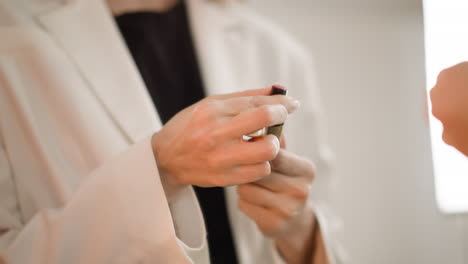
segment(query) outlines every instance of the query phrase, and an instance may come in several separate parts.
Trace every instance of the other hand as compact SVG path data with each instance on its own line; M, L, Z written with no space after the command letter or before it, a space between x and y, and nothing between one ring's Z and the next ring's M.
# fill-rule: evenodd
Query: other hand
M431 91L432 111L433 115L441 121L444 127L443 138L446 143L455 147L466 155L468 156L468 82L468 62L464 62L444 70L439 74L437 82L435 86Z
M274 241L283 257L290 263L300 263L309 258L308 254L312 251L311 247L315 225L315 217L308 203L308 198L311 185L315 175L313 163L308 160L285 150L281 149L277 156L271 163L272 169L272 173L268 176L256 182L238 186L239 201L238 205L241 211L242 211L255 222L262 233Z

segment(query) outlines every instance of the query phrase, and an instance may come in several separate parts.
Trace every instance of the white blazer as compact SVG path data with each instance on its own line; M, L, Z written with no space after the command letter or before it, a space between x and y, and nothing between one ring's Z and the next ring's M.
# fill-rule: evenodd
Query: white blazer
M168 204L160 180L150 144L150 136L162 126L142 80L120 35L104 0L0 0L0 262L23 264L158 263L209 263L205 229L201 212L192 188L187 186L174 203ZM205 86L209 95L262 87L278 82L289 87L291 95L303 100L303 110L286 122L286 131L290 148L308 156L318 164L318 177L327 182L324 171L327 152L318 133L316 89L309 62L303 50L287 35L249 11L240 3L215 3L211 1L188 0L189 15ZM240 262L244 264L281 263L281 259L270 241L259 232L254 223L238 210L235 186L227 189L228 209ZM315 207L325 238L330 237L327 221L323 221L320 205L324 203L316 199L311 203ZM325 183L314 186L314 195L319 196L327 189ZM333 244L326 242L329 255L334 256Z

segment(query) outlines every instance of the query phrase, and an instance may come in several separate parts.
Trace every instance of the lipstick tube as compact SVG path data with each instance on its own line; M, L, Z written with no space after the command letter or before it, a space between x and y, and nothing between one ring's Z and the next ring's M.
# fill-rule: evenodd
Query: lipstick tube
M284 123L282 124L280 124L273 126L267 128L266 134L271 134L275 135L279 141L282 133L282 130ZM271 94L269 95L279 95L277 94L283 95L287 95L287 89L280 85L273 85Z
M280 139L282 132L283 124L273 126L264 128L252 133L248 134L247 137L249 138L253 138L263 136L267 134L271 134L275 135L278 139ZM278 94L282 95L286 95L287 93L287 89L280 85L273 85L272 88L270 95L278 95Z

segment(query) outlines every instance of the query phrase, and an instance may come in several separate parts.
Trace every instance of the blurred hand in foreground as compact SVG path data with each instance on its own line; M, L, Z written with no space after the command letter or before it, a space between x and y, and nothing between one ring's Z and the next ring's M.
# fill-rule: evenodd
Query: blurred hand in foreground
M432 112L434 116L442 122L444 129L442 139L448 144L453 146L463 153L468 157L468 62L464 62L444 70L439 74L437 82L430 94L432 103Z

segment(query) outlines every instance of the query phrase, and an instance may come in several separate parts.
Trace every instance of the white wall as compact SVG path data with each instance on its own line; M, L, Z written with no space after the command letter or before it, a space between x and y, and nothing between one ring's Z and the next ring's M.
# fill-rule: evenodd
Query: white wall
M435 202L428 129L424 116L424 92L425 88L423 22L421 2L414 0L321 0L251 0L250 4L261 13L272 18L308 46L315 58L324 105L328 117L329 139L336 155L336 175L339 180L334 206L346 225L340 237L351 256L353 264L443 264L457 264L468 263L463 260L463 250L461 230L462 217L440 215Z

